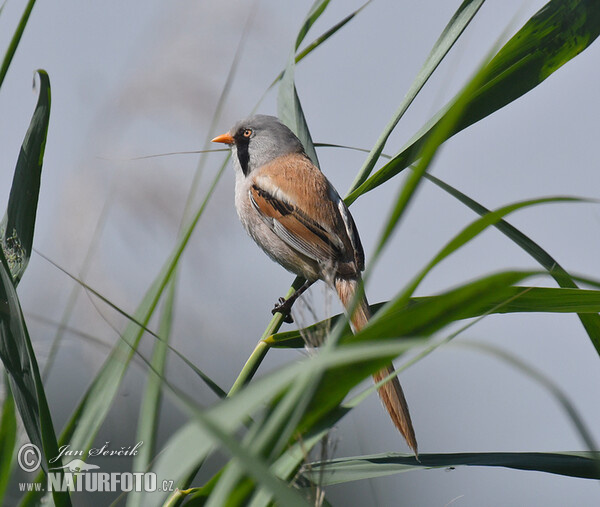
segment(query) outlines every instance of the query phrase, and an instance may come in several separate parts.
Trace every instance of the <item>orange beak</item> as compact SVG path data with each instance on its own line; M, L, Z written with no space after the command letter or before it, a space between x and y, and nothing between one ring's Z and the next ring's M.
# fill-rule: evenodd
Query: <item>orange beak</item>
M211 140L211 142L214 142L228 144L230 145L235 143L235 142L234 138L228 133L227 133L220 135Z

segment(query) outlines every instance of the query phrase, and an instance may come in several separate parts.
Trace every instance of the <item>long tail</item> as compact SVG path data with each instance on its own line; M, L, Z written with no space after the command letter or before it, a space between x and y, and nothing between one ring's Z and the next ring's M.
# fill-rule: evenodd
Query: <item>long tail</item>
M403 436L411 449L418 456L417 443L407 403L398 378L395 377L378 389L378 393L394 424ZM336 278L334 284L339 297L344 307L348 308L351 304L354 295L360 282L360 278ZM355 331L361 330L366 324L371 316L366 297L361 300L350 319ZM393 365L390 364L373 375L373 379L377 383L394 371Z

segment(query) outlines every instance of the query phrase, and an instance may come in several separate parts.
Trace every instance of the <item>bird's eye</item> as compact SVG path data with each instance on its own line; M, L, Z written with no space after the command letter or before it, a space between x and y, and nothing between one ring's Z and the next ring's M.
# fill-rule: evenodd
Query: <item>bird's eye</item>
M243 131L243 135L245 138L249 138L252 134L252 130L250 129L246 129Z

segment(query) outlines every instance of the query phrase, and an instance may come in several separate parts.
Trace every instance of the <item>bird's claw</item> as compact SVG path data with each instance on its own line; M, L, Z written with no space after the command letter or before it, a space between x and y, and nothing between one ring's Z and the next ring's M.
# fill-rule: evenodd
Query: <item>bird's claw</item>
M272 314L281 313L283 316L283 321L287 323L294 323L293 319L291 315L291 307L293 303L290 299L286 300L284 297L280 297L272 310Z

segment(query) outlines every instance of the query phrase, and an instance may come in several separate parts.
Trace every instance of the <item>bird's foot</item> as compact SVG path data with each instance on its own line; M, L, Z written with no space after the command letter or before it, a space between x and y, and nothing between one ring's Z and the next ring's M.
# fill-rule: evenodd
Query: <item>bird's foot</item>
M286 299L282 297L280 297L272 310L272 314L280 313L284 316L283 321L287 323L294 323L293 319L291 315L291 308L296 298L290 298Z

